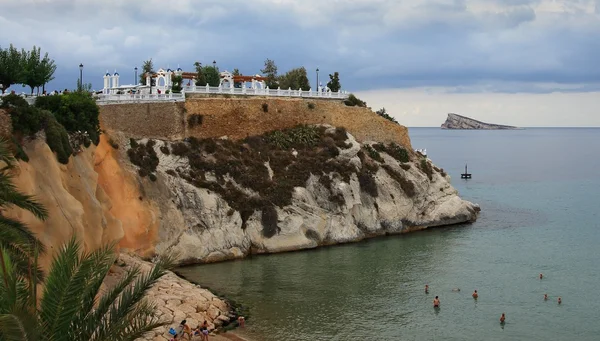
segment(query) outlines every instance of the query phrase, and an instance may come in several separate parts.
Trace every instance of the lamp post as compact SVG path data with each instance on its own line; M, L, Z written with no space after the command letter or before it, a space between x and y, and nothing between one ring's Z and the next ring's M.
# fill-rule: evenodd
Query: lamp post
M216 70L216 62L217 61L213 60L213 66Z
M138 83L137 76L137 72L138 70L137 65L134 69L135 73L134 78L134 83L132 84L137 85Z
M319 91L319 68L317 68L316 71L316 78L317 76L316 83L316 88L318 93Z
M79 67L80 71L80 75L79 84L80 89L78 90L82 90L83 89L82 76L83 67L84 67L82 63L80 63Z

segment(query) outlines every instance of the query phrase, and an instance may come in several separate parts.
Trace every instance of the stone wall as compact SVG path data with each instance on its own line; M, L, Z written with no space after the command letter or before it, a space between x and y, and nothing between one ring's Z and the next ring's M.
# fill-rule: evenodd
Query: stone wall
M170 140L183 139L185 126L184 122L185 116L183 103L166 102L164 103L146 103L116 104L100 106L100 119L102 128L110 131L113 130L124 132L127 136L135 138L154 138Z
M377 115L369 109L345 106L341 101L312 99L260 97L218 97L192 96L187 98L185 103L159 103L117 104L101 106L100 117L103 130L124 132L128 137L139 138L154 138L168 140L175 140L191 136L199 138L219 137L226 136L232 139L240 139L248 136L259 135L269 131L290 128L300 124L327 124L345 128L360 141L396 142L412 149L406 127L391 122ZM202 124L192 126L187 122L192 115L202 115Z
M233 139L238 139L261 134L265 132L293 127L299 124L328 124L338 127L344 127L360 141L396 142L412 149L406 127L391 122L377 115L367 108L351 107L344 105L341 101L285 98L201 98L196 97L185 100L186 116L197 114L204 116L201 125L193 127L187 126L186 135L201 138L227 136ZM267 104L267 113L263 108L263 104Z

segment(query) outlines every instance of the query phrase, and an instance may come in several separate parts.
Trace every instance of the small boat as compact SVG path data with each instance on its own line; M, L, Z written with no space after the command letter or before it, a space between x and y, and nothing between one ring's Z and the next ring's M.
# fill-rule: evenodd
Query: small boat
M469 173L468 172L467 168L467 164L465 164L465 172L461 174L461 179L471 179L472 175Z

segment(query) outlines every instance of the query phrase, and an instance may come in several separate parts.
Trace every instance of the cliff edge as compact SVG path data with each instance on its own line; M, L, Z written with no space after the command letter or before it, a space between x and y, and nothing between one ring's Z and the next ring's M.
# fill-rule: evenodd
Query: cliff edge
M449 113L447 119L441 126L442 129L466 129L489 130L517 129L519 127L486 123L463 116L457 114Z

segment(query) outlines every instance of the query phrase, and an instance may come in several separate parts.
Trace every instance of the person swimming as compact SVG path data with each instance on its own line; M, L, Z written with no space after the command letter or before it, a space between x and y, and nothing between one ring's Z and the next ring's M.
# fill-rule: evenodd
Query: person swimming
M472 296L475 300L476 298L477 300L478 296L477 290L474 290L474 294L473 292Z
M500 318L500 323L503 324L505 323L505 313L502 313L501 317Z
M426 283L425 288L425 292L427 295L429 287Z
M558 304L561 304L562 302L561 297L558 297Z
M440 304L440 300L439 299L437 295L433 301L434 308L439 308Z
M546 294L544 294L544 300L548 300L548 295Z
M460 292L460 288L453 288L452 291L455 292Z
M539 275L540 280L541 279L543 279L543 275L541 272Z

